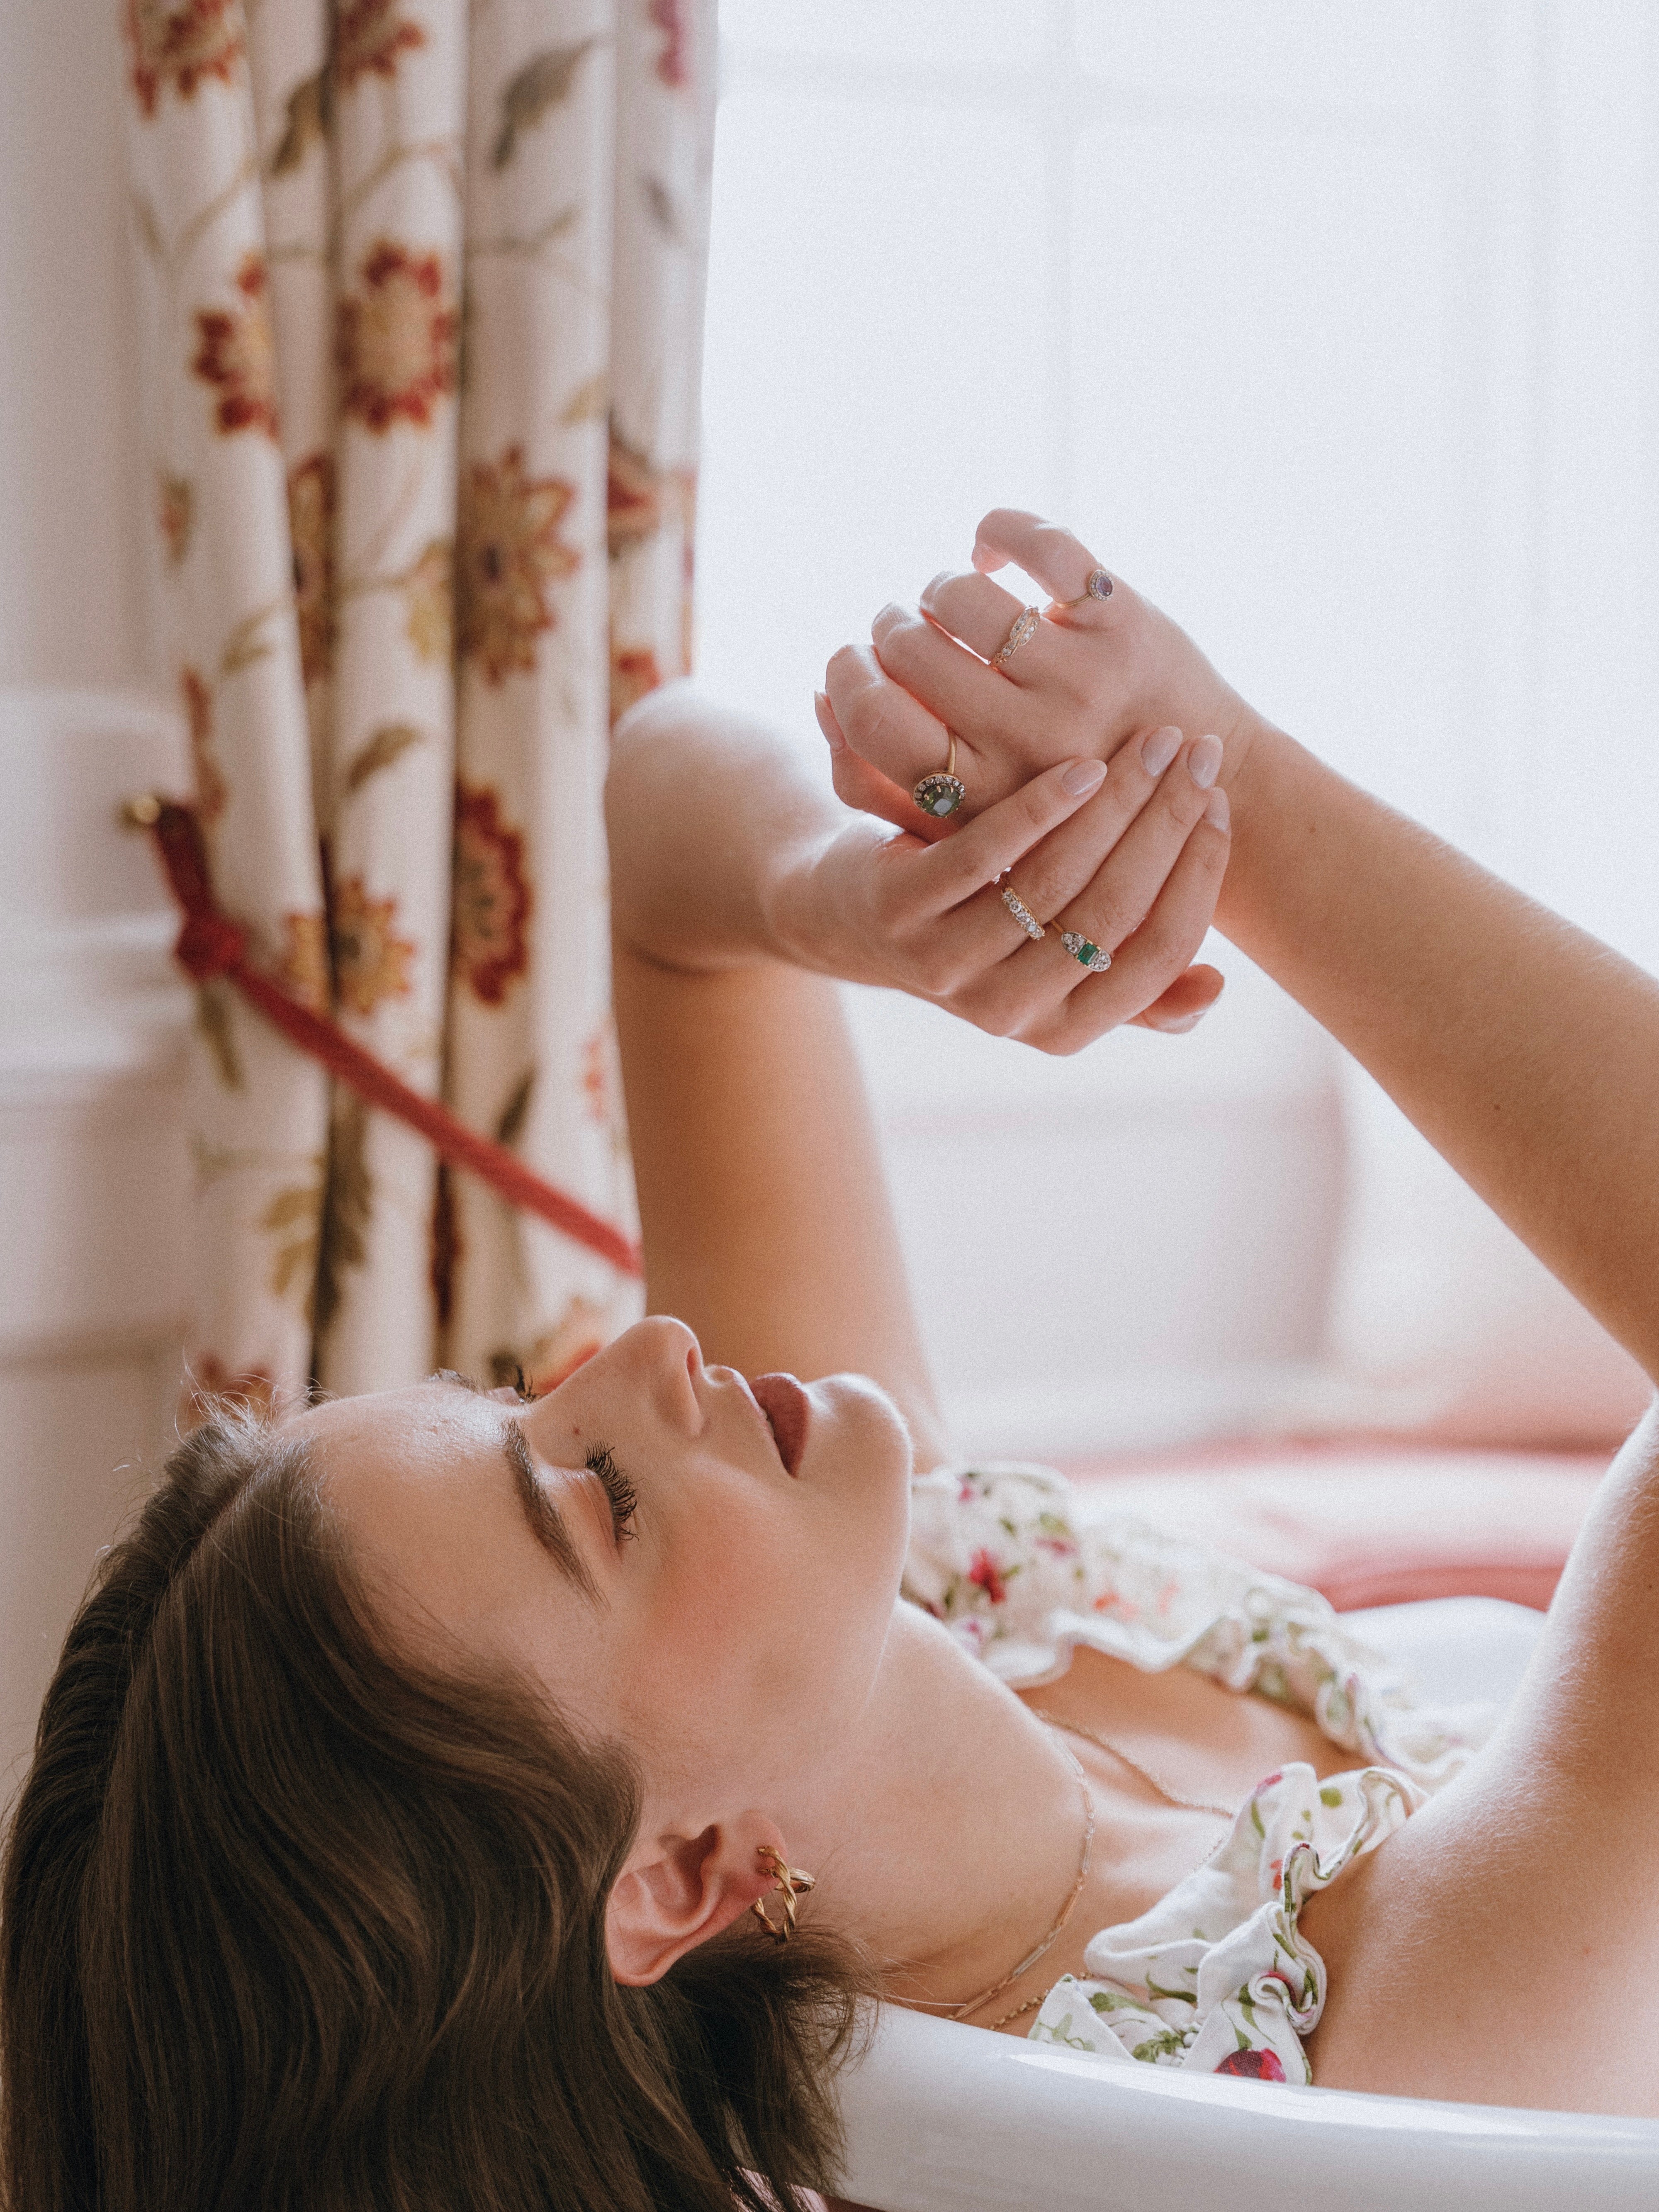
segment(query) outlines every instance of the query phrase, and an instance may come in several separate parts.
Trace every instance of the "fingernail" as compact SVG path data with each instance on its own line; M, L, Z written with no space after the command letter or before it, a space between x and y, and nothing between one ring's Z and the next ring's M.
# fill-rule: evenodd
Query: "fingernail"
M1207 788L1213 785L1222 763L1223 750L1221 740L1214 735L1203 735L1194 741L1188 757L1188 769L1194 781L1201 788Z
M1212 791L1204 811L1204 820L1216 830L1225 833L1230 825L1230 805L1227 793L1218 788Z
M1167 769L1180 748L1182 735L1178 729L1163 728L1151 733L1142 741L1141 753L1144 768L1150 775L1159 776Z
M821 731L832 751L840 750L844 741L836 723L826 694L820 690L814 693L815 714Z
M1099 760L1080 759L1068 765L1060 777L1061 788L1069 795L1081 799L1098 789L1107 775L1107 765Z
M1208 1008L1205 1008L1187 1017L1166 1021L1160 1025L1165 1033L1184 1034L1194 1029L1203 1018Z

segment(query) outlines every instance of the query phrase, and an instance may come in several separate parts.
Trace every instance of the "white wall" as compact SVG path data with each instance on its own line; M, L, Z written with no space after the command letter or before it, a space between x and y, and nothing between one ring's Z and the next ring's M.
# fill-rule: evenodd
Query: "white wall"
M1054 512L1187 624L1248 696L1342 767L1643 957L1659 956L1650 857L1659 758L1650 738L1659 545L1654 367L1656 17L1637 0L1420 0L1385 9L1316 0L1027 0L1024 6L727 0L714 205L700 560L702 673L822 753L809 702L829 651L968 550L978 513L1003 501ZM1321 1359L1324 1297L1338 1233L1342 1131L1334 1053L1282 996L1224 947L1230 992L1189 1040L1128 1032L1057 1068L908 1006L858 1006L936 1367L969 1443L1071 1450L1268 1418Z
M176 1231L187 1176L179 1125L179 1044L186 1001L168 971L169 924L148 852L117 830L113 805L124 791L181 779L176 729L151 703L141 552L145 482L127 290L127 198L122 176L117 10L107 0L13 1L0 11L0 1802L31 1735L38 1698L94 1559L133 1494L139 1458L162 1448L176 1381Z
M149 477L142 453L131 304L117 0L6 0L0 25L0 685L128 686L149 674L140 525Z

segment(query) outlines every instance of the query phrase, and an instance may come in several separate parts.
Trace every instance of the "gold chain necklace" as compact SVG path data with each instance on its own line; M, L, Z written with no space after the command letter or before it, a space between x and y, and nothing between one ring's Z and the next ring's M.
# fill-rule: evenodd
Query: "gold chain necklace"
M1231 1823L1237 1808L1190 1798L1173 1790L1140 1763L1097 1732L1073 1722L1061 1720L1041 1708L1028 1708L1051 1729L1078 1735L1105 1750L1148 1784L1164 1801L1179 1808L1214 1814ZM1002 2027L1041 2006L1047 1993L1043 1992L987 2024L988 2032ZM1012 1975L965 2010L972 2010L1009 1985L1042 1953L1039 1951ZM1054 1942L1083 1886L1079 1878L1079 1887L1048 1942Z
M1048 1953L1062 1932L1082 1893L1090 1869L1096 1823L1094 1803L1083 1765L1068 1747L1061 1746L1073 1766L1079 1787L1085 1811L1085 1830L1079 1865L1074 1884L1056 1920L1043 1940L1023 1959L1012 1971L969 2000L957 2004L940 2001L915 2001L915 2008L942 2010L949 2019L962 2020L1008 1988Z
M1079 1736L1106 1750L1147 1783L1164 1801L1179 1808L1214 1814L1231 1821L1237 1808L1189 1798L1171 1789L1115 1743L1079 1723L1061 1719L1035 1705L1028 1709L1051 1728Z

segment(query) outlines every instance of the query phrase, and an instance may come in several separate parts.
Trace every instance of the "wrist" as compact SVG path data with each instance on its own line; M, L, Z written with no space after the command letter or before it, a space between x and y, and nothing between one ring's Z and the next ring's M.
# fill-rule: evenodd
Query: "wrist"
M1300 744L1248 708L1237 726L1224 736L1224 763L1218 784L1227 791L1231 813L1231 842L1227 871L1217 906L1215 927L1236 942L1249 935L1250 917L1265 897L1270 903L1274 895L1274 872L1285 866L1285 833L1291 817L1304 811L1301 795L1318 763Z
M823 970L823 903L819 864L825 839L795 837L767 852L756 889L754 956L814 970Z
M704 698L687 684L657 692L632 710L615 734L605 793L613 934L617 944L658 966L692 973L732 969L783 954L773 917L783 902L783 887L821 836L833 805L811 788L787 750L765 728Z

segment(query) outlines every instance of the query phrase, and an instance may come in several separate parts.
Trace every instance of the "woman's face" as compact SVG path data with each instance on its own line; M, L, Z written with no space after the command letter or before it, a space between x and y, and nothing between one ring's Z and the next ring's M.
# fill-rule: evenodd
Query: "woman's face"
M679 1322L655 1317L631 1328L544 1398L525 1405L443 1377L401 1391L333 1401L295 1417L318 1449L327 1497L399 1632L455 1639L472 1657L528 1668L579 1731L622 1741L640 1765L651 1815L705 1823L745 1807L785 1808L797 1781L835 1755L869 1699L893 1613L908 1534L909 1441L891 1401L862 1377L833 1376L805 1387L761 1377L757 1395L733 1369L704 1366L695 1336Z

